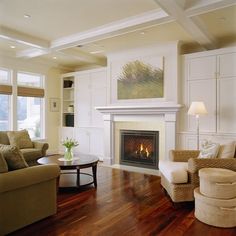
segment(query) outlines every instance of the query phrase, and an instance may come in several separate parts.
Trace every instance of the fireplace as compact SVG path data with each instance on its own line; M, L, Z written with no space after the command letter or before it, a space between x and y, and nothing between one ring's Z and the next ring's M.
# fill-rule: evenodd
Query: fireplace
M159 131L152 131L132 130L120 130L121 141L120 144L120 164L128 165L147 168L158 169L159 149Z

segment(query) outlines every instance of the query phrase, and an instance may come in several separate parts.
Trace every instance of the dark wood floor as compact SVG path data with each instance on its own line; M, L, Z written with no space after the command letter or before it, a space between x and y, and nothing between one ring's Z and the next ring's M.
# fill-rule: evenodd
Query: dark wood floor
M160 184L160 177L118 170L105 167L98 167L98 186L97 190L91 186L85 189L78 191L64 191L59 193L58 198L58 213L54 216L48 218L19 230L11 235L39 235L41 236L50 235L54 236L59 235L95 235L108 236L112 235L116 236L131 235L139 236L148 235L167 235L176 236L180 235L203 236L212 235L217 236L228 235L236 235L236 228L225 229L209 226L200 222L194 218L194 214L193 205L185 204L174 207L169 199L162 190Z

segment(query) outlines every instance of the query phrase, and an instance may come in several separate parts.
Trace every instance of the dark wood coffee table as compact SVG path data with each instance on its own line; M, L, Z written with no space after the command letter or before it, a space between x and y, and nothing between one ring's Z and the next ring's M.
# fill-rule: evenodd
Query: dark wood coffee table
M59 154L55 154L55 155L43 157L37 160L38 163L43 165L48 164L58 164L61 170L61 173L59 182L59 186L60 188L69 187L74 187L78 188L82 186L91 185L89 184L94 184L95 188L97 187L97 167L98 159L96 156L92 155L84 154L80 154L76 155L72 161L65 161L61 160L64 156ZM89 168L90 166L92 169L92 174L87 173L83 173L79 170L86 168ZM72 171L68 171L71 170L76 170L76 172ZM66 175L70 177L68 179Z

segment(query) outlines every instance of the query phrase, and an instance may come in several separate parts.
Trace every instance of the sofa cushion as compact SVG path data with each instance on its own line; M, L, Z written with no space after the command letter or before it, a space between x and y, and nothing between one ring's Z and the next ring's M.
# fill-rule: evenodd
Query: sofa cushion
M31 148L27 148L25 149L21 149L21 151L24 157L27 162L32 161L34 161L41 157L42 157L42 151L41 149Z
M15 146L16 146L21 149L24 148L33 148L33 144L31 140L27 130L22 130L20 131L8 131L7 134L9 139L10 145Z
M9 170L14 170L23 168L28 167L28 165L25 160L22 153L20 151L16 146L6 145L0 144L0 151L2 154L7 163Z
M205 141L202 145L199 156L197 157L202 158L216 158L219 151L220 146L221 145L217 143L213 143L210 141Z
M236 143L236 142L232 141L234 142L231 142L226 144L220 145L219 151L217 157L220 158L234 158Z
M9 144L9 139L7 133L7 131L0 131L0 144L2 144L9 145L10 143Z
M181 183L187 183L188 181L188 172L187 174L188 163L186 162L180 162L164 161L160 160L159 163L159 169L161 172L166 178L170 183L176 183L174 184Z
M0 153L0 173L3 173L8 172L8 168L7 163L1 152Z

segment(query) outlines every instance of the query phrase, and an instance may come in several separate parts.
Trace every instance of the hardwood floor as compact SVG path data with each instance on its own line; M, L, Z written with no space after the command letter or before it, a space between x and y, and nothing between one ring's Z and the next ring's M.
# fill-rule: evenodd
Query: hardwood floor
M177 207L173 206L169 198L164 193L160 185L160 177L130 172L104 167L98 167L98 188L96 189L92 186L86 188L79 191L71 190L58 193L58 212L55 216L49 217L15 232L11 235L39 235L41 236L50 235L54 236L59 235L93 235L109 236L112 235L116 236L128 235L132 236L155 235L176 236L180 235L203 236L212 235L217 236L228 235L236 235L236 229L232 228L226 229L209 226L200 222L194 218L193 204L182 204Z

